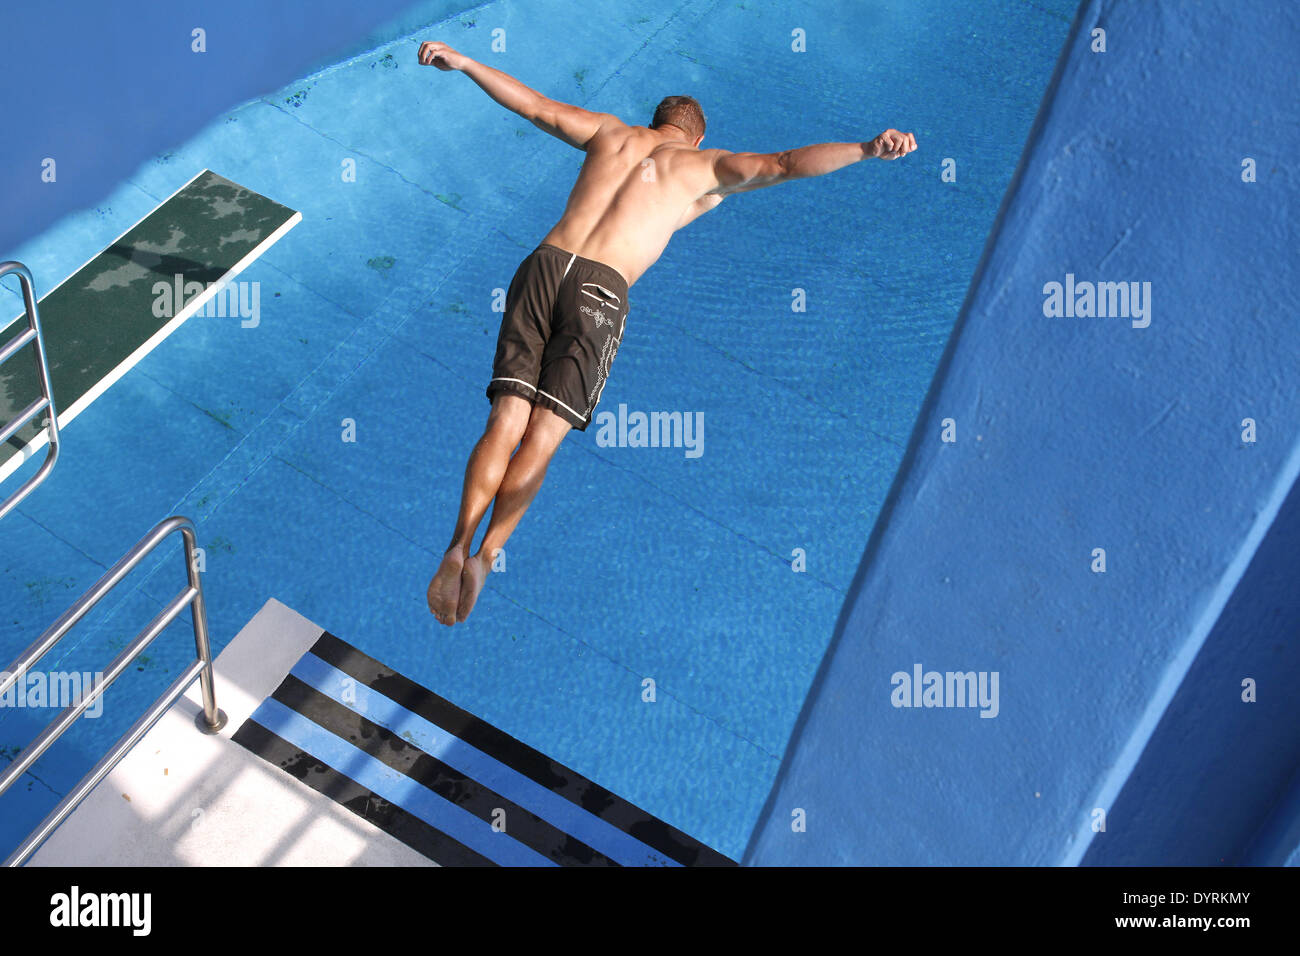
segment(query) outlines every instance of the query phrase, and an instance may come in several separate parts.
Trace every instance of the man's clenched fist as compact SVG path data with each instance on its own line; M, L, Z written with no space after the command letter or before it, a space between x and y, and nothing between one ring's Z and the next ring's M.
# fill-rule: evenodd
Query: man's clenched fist
M877 158L891 160L899 158L917 149L917 145L914 135L910 133L903 133L893 129L887 129L870 142L869 147L870 154Z
M464 57L445 43L437 41L425 41L420 45L418 53L418 62L423 65L432 65L443 71L460 70L465 60Z

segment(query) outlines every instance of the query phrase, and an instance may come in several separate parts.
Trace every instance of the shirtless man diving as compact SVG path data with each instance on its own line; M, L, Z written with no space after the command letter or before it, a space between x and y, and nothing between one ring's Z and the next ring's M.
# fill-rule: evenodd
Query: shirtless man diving
M509 288L487 395L492 404L484 432L469 457L458 516L450 545L427 589L428 605L438 621L449 626L467 619L483 586L494 555L503 547L541 486L551 458L570 429L586 430L599 399L626 326L629 289L659 257L673 233L720 203L728 195L831 172L867 158L897 159L917 149L914 135L889 129L868 142L819 144L768 154L699 149L706 122L698 102L687 96L669 96L660 103L649 127L628 125L615 116L551 100L508 75L465 56L442 42L423 42L418 51L419 63L466 74L493 100L586 154L562 217L518 268ZM469 554L476 529L494 501L492 516L477 554Z

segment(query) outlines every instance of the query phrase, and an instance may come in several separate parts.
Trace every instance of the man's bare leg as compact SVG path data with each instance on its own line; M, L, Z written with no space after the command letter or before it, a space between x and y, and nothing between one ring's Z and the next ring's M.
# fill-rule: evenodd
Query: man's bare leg
M462 570L478 526L507 472L511 454L520 442L529 424L532 404L521 396L501 392L495 397L483 435L476 444L467 463L459 512L452 540L428 588L427 598L431 612L444 625L451 626L457 619Z
M490 522L479 551L464 561L458 602L457 621L464 621L472 610L486 579L493 557L505 544L540 488L552 457L571 427L563 418L539 405L534 407L518 450L510 461L497 492Z

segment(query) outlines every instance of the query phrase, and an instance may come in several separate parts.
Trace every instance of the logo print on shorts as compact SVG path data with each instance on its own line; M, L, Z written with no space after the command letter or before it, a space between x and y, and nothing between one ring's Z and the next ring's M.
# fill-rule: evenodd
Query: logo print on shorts
M593 317L595 321L595 327L598 329L604 326L608 326L612 329L612 320L607 317L603 311L592 309L584 305L579 305L579 311Z
M601 355L596 368L596 382L588 394L588 415L599 399L600 393L607 378L619 344L611 333L606 339L601 350Z

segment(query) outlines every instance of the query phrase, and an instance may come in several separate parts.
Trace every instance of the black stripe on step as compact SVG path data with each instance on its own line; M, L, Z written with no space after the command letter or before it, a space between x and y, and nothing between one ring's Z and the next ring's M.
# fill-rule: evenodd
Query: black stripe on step
M291 744L250 718L237 730L232 739L256 755L281 768L308 786L333 800L431 860L443 866L496 866L494 862L467 847L400 807L393 804Z
M681 864L689 866L713 865L732 866L737 864L711 848L577 773L385 666L326 631L311 648L312 653L371 688L565 798Z
M396 771L415 781L444 799L491 825L495 810L505 811L505 834L561 865L618 866L616 862L531 812L423 751L403 738L334 700L290 674L272 695L276 700Z

